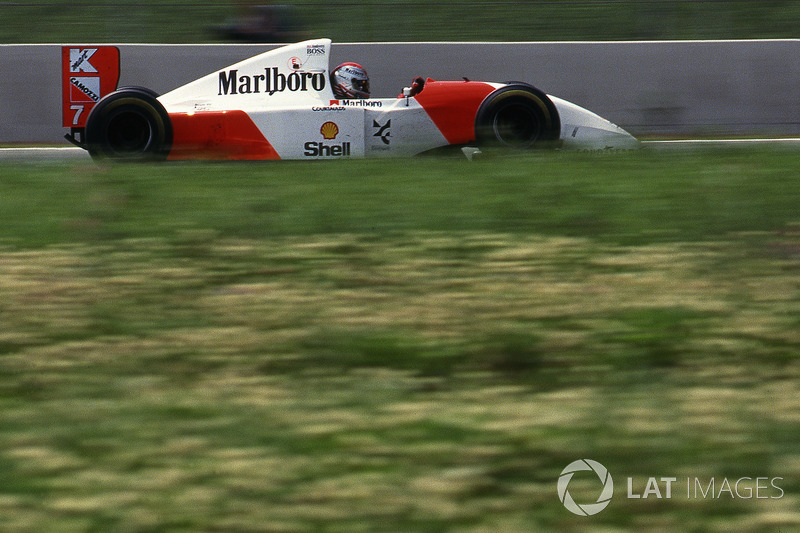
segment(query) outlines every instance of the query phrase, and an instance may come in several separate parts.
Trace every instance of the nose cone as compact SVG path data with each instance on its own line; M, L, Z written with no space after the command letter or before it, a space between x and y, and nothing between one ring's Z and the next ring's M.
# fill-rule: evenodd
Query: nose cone
M628 132L621 128L617 127L618 131L614 140L617 145L621 149L640 149L642 146L641 142Z
M610 122L606 121L605 127L598 127L598 125L588 126L573 126L571 130L567 130L568 138L564 139L563 146L567 148L594 150L633 150L641 148L641 142L623 129Z
M561 139L563 148L568 149L591 150L631 150L641 148L641 143L625 130L594 113L569 102L551 97L558 110L562 126Z

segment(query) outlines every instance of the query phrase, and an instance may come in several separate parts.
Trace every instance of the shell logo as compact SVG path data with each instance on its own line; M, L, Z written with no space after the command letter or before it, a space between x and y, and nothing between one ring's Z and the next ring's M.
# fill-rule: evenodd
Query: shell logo
M320 129L321 134L325 140L331 140L335 139L339 132L338 126L333 122L328 121L323 124Z

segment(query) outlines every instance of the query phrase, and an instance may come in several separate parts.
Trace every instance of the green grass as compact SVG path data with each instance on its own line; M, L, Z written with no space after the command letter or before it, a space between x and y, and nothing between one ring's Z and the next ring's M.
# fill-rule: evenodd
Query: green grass
M672 0L657 2L634 0L603 1L595 0L562 2L550 1L460 1L444 2L416 1L331 3L317 0L287 1L280 3L294 5L302 27L300 34L288 36L289 41L311 36L327 36L338 42L369 41L438 41L442 40L509 41L570 40L781 38L797 38L796 22L800 13L797 3L790 0L751 1L747 0L696 1ZM221 37L212 30L237 15L237 2L189 2L185 0L142 4L128 0L96 3L60 1L0 3L0 43L60 42L145 42L190 43L216 41Z
M738 232L775 230L796 222L800 191L796 185L798 167L795 152L746 150L682 153L646 152L605 156L588 154L548 153L509 157L490 157L474 163L459 159L371 160L318 163L286 162L252 166L244 164L180 164L156 166L41 166L32 172L30 165L6 165L0 185L0 241L21 246L110 239L159 237L174 240L188 253L216 236L250 238L347 233L366 233L381 236L411 231L540 233L593 238L621 243L680 242L719 238Z
M797 223L800 161L793 151L739 150L602 155L543 153L475 161L433 159L260 164L181 164L107 167L84 164L5 165L0 185L0 531L382 531L730 531L796 531L800 444L799 233ZM572 516L559 502L555 484L563 467L579 458L593 458L608 467L616 484L614 499L603 513L591 518ZM780 478L781 499L685 498L686 478ZM672 500L626 499L627 477L641 493L649 477L678 477ZM577 501L590 502L598 493L594 479L577 476L569 489Z

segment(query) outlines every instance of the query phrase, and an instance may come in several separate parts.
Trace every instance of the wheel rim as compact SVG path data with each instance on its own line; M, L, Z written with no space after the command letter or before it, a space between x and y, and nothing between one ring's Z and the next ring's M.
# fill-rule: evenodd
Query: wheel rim
M138 110L125 110L116 114L109 119L107 131L108 147L111 152L116 155L139 154L147 152L153 140L153 131L148 117Z
M501 144L511 147L520 148L532 146L541 134L541 123L536 113L530 106L522 103L508 103L497 110L493 120L493 129L495 137Z

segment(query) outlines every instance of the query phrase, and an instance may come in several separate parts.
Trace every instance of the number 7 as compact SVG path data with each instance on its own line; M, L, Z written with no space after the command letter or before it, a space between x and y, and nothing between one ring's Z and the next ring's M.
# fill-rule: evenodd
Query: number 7
M71 105L70 108L71 110L75 111L75 113L73 119L73 125L77 125L79 123L79 119L85 107L84 105Z

